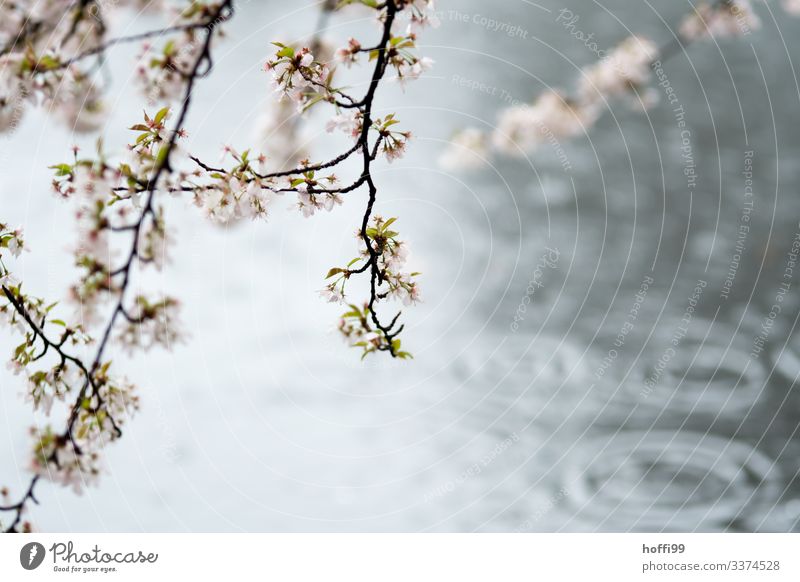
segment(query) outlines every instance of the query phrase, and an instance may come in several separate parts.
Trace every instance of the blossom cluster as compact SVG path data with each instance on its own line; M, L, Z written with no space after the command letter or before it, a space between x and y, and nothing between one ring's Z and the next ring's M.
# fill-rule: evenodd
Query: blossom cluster
M784 10L790 14L797 16L800 15L800 0L782 0L782 6Z
M195 205L200 208L213 222L225 225L234 223L242 219L267 218L271 206L279 192L275 182L270 179L261 179L261 173L266 163L266 156L260 155L254 159L250 159L250 150L245 150L241 154L227 145L224 149L224 157L230 156L236 164L230 170L208 169L205 173L201 170L196 170L190 174L183 174L181 188L192 191ZM208 178L208 181L197 180L202 177Z
M183 341L184 337L178 318L180 303L176 298L168 297L153 301L143 295L139 295L134 299L133 307L125 312L127 322L119 331L117 341L130 353L136 350L148 350L155 346L159 346L169 349L176 343Z
M723 38L743 36L760 27L760 19L755 13L749 0L721 0L723 1L711 2L705 1L697 5L692 13L685 17L680 26L680 33L683 38L689 41L712 37Z
M62 163L50 167L54 170L53 188L58 196L74 203L78 238L73 250L76 265L81 273L79 279L71 290L71 298L78 306L84 323L89 324L95 321L98 309L105 299L120 290L115 278L114 262L119 258L111 237L117 231L135 230L139 239L136 255L139 264L151 264L159 270L164 265L170 240L162 211L158 206L151 206L148 213L137 221L136 216L139 212L148 189L150 177L164 161L166 150L177 148L177 144L170 145L173 134L166 126L170 110L164 107L152 117L145 113L143 122L130 127L138 135L121 161L111 161L99 147L95 158L81 158L75 148L73 163ZM180 130L174 140L178 139L184 134Z
M15 131L29 106L39 103L72 131L83 133L96 131L105 121L105 110L97 73L83 63L91 57L102 54L109 42L106 12L127 7L139 11L146 5L151 10L161 3L138 0L115 0L111 2L76 2L72 0L38 0L4 3L0 23L0 132ZM206 25L219 10L220 3L193 1L187 7L173 11L170 20L181 34L170 40L157 52L149 45L145 45L140 54L137 78L151 101L164 101L178 97L200 48L196 30Z
M388 338L386 333L374 325L373 314L368 304L359 307L351 303L348 310L342 315L338 325L338 330L350 346L362 350L362 360L371 354L386 351L392 351L399 359L406 359L413 358L412 354L402 349L402 341L398 338Z
M3 6L0 24L0 132L14 131L28 107L40 102L71 129L77 132L94 131L103 120L103 107L98 90L91 76L70 63L82 50L102 44L105 33L104 18L95 2L78 3L65 0L42 0L35 2L11 2Z
M329 282L319 293L329 302L348 304L348 311L341 317L338 329L351 346L363 348L363 356L378 351L392 351L397 357L408 358L410 354L400 350L400 340L387 334L386 329L381 329L373 317L374 304L389 299L401 300L404 305L412 305L420 300L419 285L415 279L420 273L404 271L409 253L407 244L399 239L399 232L392 230L397 218L384 219L375 215L366 231L357 233L358 240L368 240L368 246L344 267L330 269L326 278ZM347 302L347 284L352 277L362 272L374 262L377 266L377 281L374 299L362 308Z
M186 6L172 9L169 20L173 28L181 29L181 33L170 39L160 46L155 46L149 42L142 43L135 71L137 83L140 87L149 105L172 102L180 98L188 81L204 50L203 30L219 36L223 34L221 23L222 2L216 1L205 2L193 1Z
M410 31L406 34L392 37L389 44L389 49L386 56L388 64L393 67L396 73L396 78L402 86L409 81L419 79L422 74L430 69L433 65L433 60L427 57L419 57L412 52L416 47L416 33ZM376 51L370 51L370 60L377 58Z
M66 487L71 487L79 495L87 486L95 485L102 471L102 450L121 435L121 427L139 408L139 400L134 386L124 379L115 379L109 376L108 371L110 364L106 363L93 375L90 385L94 388L80 399L77 408L73 410L70 425L65 433L56 433L49 424L42 429L32 428L31 433L34 437L34 446L31 469L35 474Z
M626 39L597 63L584 67L576 96L571 97L558 90L546 90L531 104L518 104L503 110L500 114L495 128L488 137L476 128L470 128L455 135L446 151L441 156L440 163L450 169L479 166L492 150L514 156L523 156L552 139L568 139L584 133L596 122L609 99L623 98L638 106L649 107L655 102L656 93L647 87L651 74L650 65L658 56L658 48L652 41L641 36L632 36Z
M277 49L273 57L265 63L264 69L270 73L274 92L279 94L281 98L287 97L296 104L298 111L304 111L327 96L333 95L336 91L327 83L331 80L330 69L327 64L316 60L310 49L305 47L298 50L292 46L274 42Z
M41 430L31 429L35 439L31 470L39 476L73 488L79 493L84 486L95 481L99 473L100 452L105 445L119 436L126 417L139 407L133 385L123 380L114 379L109 375L110 361L100 366L92 373L78 358L64 350L78 349L93 342L80 325L68 325L65 321L52 317L55 304L22 292L21 286L3 288L6 301L0 305L0 319L22 334L24 340L13 351L9 366L15 374L25 376L27 381L26 400L32 404L33 409L50 416L55 403L66 403L67 396L76 395L77 400L70 408L68 429L63 433L56 433L49 426Z
M586 132L599 118L609 99L624 98L637 107L649 108L658 101L658 92L648 85L652 76L651 66L659 57L660 50L653 41L638 34L626 39L595 64L583 68L576 96L571 97L558 90L548 90L538 97L534 103L513 105L500 113L495 129L489 135L477 128L467 128L456 133L440 157L440 165L450 171L479 167L493 151L519 157L531 152L544 143L570 138ZM760 27L760 20L749 0L703 0L681 21L679 29L682 40L687 43L708 38L721 38L743 36ZM800 15L800 0L782 0L783 8L791 14Z
M45 358L51 348L42 338L45 329L58 329L58 348L88 345L92 341L80 325L69 325L62 320L54 317L51 313L57 304L53 303L48 304L42 299L22 292L21 285L11 287L5 287L3 291L6 301L0 305L0 319L23 336L23 341L15 347L7 367L17 375L25 375L27 379L26 399L32 403L34 410L42 410L49 415L55 400L64 401L65 397L82 379L83 373L73 361L57 357L47 364ZM30 321L38 322L39 330L35 330L30 327Z
M351 276L359 272L361 267L373 258L377 263L380 283L387 288L378 295L379 299L393 298L400 300L406 305L410 305L420 300L419 285L414 279L419 273L407 273L402 270L405 266L409 255L408 245L399 239L399 233L392 228L398 218L385 219L375 215L365 233L360 231L356 234L359 240L366 238L369 242L369 248L362 250L360 255L352 260L343 268L331 268L326 278L331 280L320 293L329 302L342 303L346 301L345 287Z
M0 223L0 321L20 333L23 341L14 348L7 366L26 381L25 397L34 410L49 416L55 407L67 408L67 426L60 432L49 426L31 430L35 440L31 470L36 474L18 503L7 504L8 490L1 488L2 512L17 512L8 531L29 530L31 525L21 521L40 477L78 490L95 481L101 472L101 453L106 444L120 437L126 420L139 406L135 386L114 372L104 350L114 341L129 352L158 345L169 347L182 338L177 319L178 301L172 298L150 299L143 294L130 301L127 297L133 270L149 264L161 269L166 260L170 235L156 191L181 192L189 173L173 171L174 156L185 133L181 128L167 129L168 107L130 128L137 135L124 154L110 160L98 140L97 155L83 158L75 146L72 162L53 165L53 190L74 208L78 237L72 249L80 275L69 294L80 306L78 325L53 317L57 304L26 294L5 263L27 247L21 231ZM200 75L203 62L210 66L209 45L218 25L232 13L232 1L210 2L194 0L179 12L176 27L118 39L106 39L102 12L109 6L145 7L143 0L118 0L112 3L58 0L17 1L3 8L3 19L0 23L0 130L15 129L28 103L43 102L59 113L78 131L91 130L102 120L101 94L93 82L95 74L79 67L86 57L103 54L110 45L178 32L191 36L200 29L206 30L197 52L181 51L178 41L162 53L164 60L151 59L150 69L185 74L173 87L186 88ZM97 320L93 317L106 299L113 299L114 305L96 344L89 333ZM127 253L119 256L122 236L127 239ZM184 104L179 118L184 119L188 102ZM180 61L189 52L189 61Z
M19 283L13 276L3 261L3 251L7 252L15 258L19 257L25 247L23 233L20 228L13 229L5 224L0 223L0 285L7 286L13 286Z

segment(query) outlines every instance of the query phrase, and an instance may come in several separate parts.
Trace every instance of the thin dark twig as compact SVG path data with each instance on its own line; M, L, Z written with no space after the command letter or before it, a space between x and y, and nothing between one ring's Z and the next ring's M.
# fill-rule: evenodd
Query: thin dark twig
M147 198L138 220L129 230L133 232L131 249L124 265L110 273L114 276L123 275L123 280L118 292L119 298L106 326L91 366L87 368L83 362L63 352L60 345L46 338L43 332L9 290L3 288L4 293L14 307L23 317L37 336L48 346L57 350L61 357L78 365L87 379L70 411L65 432L57 437L62 443L72 439L72 432L90 388L92 396L103 402L93 379L100 366L113 329L119 316L125 317L127 313L124 306L126 292L130 284L134 262L139 256L139 242L143 226L148 218L155 215L153 204L159 181L164 174L172 171L170 160L179 132L186 118L191 102L195 81L208 72L211 61L210 48L213 35L217 23L230 19L233 13L233 0L225 0L210 19L194 28L205 28L206 34L200 54L188 76L182 106L172 133L166 145L166 154L147 185ZM0 511L13 511L17 514L6 532L16 532L27 503L32 500L36 502L34 491L40 478L38 474L33 476L25 494L18 503L8 506L0 507ZM115 420L108 415L117 435L122 434ZM200 69L205 63L207 66L205 72ZM76 454L81 454L76 444ZM55 457L56 449L51 457Z

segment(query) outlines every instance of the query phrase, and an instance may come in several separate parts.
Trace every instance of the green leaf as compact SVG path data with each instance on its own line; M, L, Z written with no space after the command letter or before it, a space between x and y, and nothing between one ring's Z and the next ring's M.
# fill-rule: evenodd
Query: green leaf
M57 171L56 174L58 176L64 176L71 175L72 171L72 167L68 164L58 164L53 166L49 166L50 169L54 169Z
M162 165L169 155L170 149L169 145L165 145L160 148L156 158L157 165Z
M169 107L165 107L160 110L157 113L154 120L155 124L160 124L166 117L169 112Z
M325 278L328 279L338 274L346 272L343 269L339 268L331 268L328 272Z

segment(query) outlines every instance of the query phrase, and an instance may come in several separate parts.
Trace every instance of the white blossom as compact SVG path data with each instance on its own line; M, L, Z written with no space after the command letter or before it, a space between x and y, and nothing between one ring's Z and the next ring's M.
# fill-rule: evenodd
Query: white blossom
M782 6L784 10L790 14L795 15L800 15L800 0L782 0Z
M579 91L581 98L581 102L586 109L593 106L598 107L604 98L624 96L644 88L651 76L651 63L658 57L658 46L652 41L640 36L631 36L625 40L599 62L584 69Z
M594 122L596 118L595 109L589 106L582 106L553 91L547 91L540 96L533 105L517 105L503 111L491 136L491 143L494 148L504 153L519 156L534 150L552 136L559 138L573 137L583 132L586 126Z
M449 171L457 171L479 167L489 155L487 135L478 128L467 128L455 134L439 158L438 162L441 167Z
M348 134L352 138L357 139L361 134L363 122L363 113L359 110L349 109L336 115L327 122L326 127L326 132L331 133L336 130L340 130Z
M695 7L694 11L684 19L680 26L681 36L688 40L696 40L710 37L723 38L743 36L760 27L760 20L753 10L750 0L726 0L714 3L703 2Z

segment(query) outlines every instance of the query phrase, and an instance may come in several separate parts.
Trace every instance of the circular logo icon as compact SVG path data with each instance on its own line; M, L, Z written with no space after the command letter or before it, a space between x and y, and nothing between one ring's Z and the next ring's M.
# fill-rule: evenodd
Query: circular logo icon
M37 542L30 542L23 546L20 552L20 562L23 568L27 570L33 570L40 566L45 558L46 552L44 546Z

